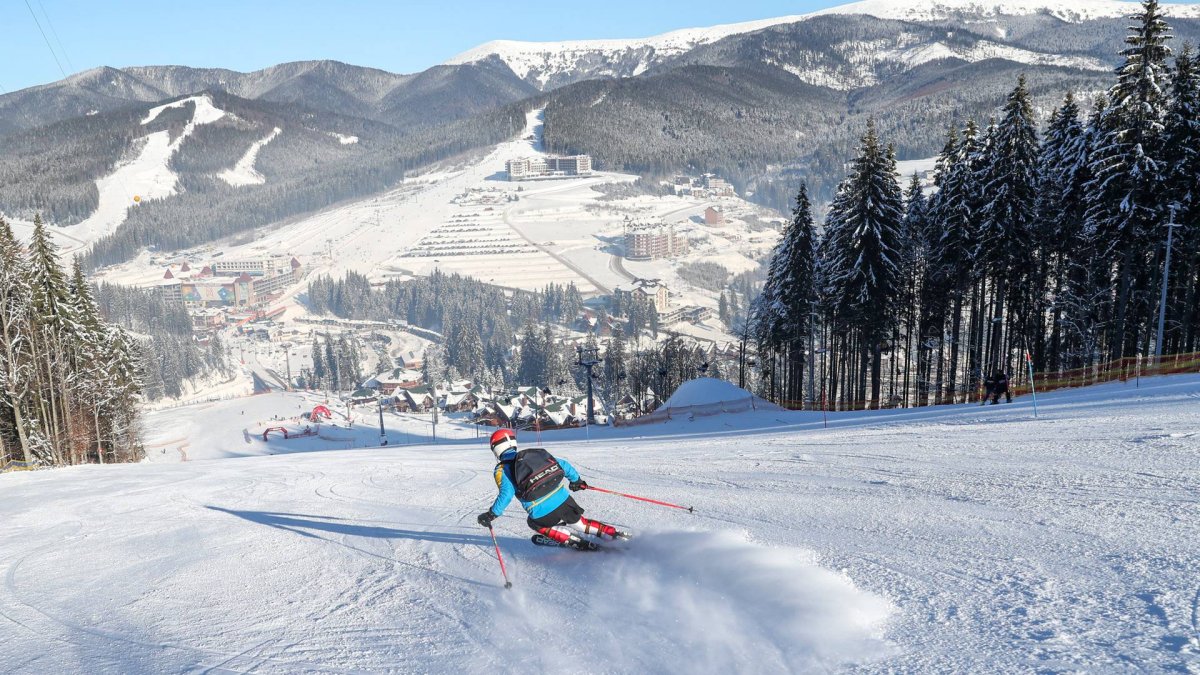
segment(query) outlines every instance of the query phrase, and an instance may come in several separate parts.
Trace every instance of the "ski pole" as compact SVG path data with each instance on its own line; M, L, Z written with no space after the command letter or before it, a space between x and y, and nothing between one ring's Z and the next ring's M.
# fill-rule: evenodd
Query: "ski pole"
M502 555L492 526L489 523L489 532L491 535L502 573L505 580L505 589L511 589L512 584L508 577Z
M635 500L651 503L663 506L687 511L694 514L694 507L690 506L682 506L670 503L618 492L596 487L588 485L587 489L620 496Z

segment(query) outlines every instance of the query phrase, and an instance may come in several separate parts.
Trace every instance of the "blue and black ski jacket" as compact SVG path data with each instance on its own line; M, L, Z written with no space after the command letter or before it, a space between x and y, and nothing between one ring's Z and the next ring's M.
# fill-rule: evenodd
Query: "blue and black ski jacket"
M503 453L494 471L494 476L499 492L491 508L491 512L497 516L501 515L516 495L514 479L511 473L512 462L518 451L514 449ZM546 515L564 503L569 496L568 488L561 483L554 491L532 502L520 501L522 506L532 518L536 519ZM581 480L578 471L564 459L555 457L567 480L571 482Z

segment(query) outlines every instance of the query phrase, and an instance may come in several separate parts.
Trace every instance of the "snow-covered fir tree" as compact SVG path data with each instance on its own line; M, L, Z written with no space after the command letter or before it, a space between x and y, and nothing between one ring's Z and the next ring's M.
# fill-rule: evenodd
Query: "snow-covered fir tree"
M1143 341L1148 340L1152 313L1151 288L1155 279L1167 211L1163 192L1168 171L1164 159L1163 132L1168 103L1168 66L1170 30L1161 13L1157 0L1145 0L1125 41L1127 48L1120 53L1126 59L1117 72L1117 82L1108 93L1109 104L1098 121L1099 129L1090 159L1089 207L1086 214L1088 235L1092 238L1098 275L1108 275L1116 292L1101 310L1108 320L1107 348L1111 359L1136 354Z
M137 421L141 390L138 348L125 332L102 321L90 287L77 260L69 279L47 230L38 216L28 251L17 242L10 227L0 220L0 440L0 463L15 460L53 465L135 460L143 456Z

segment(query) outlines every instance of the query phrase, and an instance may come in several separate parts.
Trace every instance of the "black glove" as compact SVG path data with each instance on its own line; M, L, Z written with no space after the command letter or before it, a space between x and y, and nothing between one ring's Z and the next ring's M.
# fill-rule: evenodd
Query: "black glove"
M585 490L589 488L589 486L584 480L580 479L580 480L569 482L569 489L572 491L578 491Z
M481 514L477 517L477 521L481 526L490 528L492 523L497 517L490 510Z

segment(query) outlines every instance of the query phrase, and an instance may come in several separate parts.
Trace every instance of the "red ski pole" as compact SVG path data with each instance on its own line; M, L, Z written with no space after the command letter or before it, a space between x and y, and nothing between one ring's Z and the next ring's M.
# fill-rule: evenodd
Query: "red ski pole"
M670 503L618 492L596 487L589 485L586 489L619 496L631 499L655 504L663 506L687 511L694 514L694 507L688 506L682 506Z
M508 577L502 555L498 545L498 542L494 533L494 530L489 523L489 532L491 535L502 573L505 580L505 589L511 589L512 584Z

